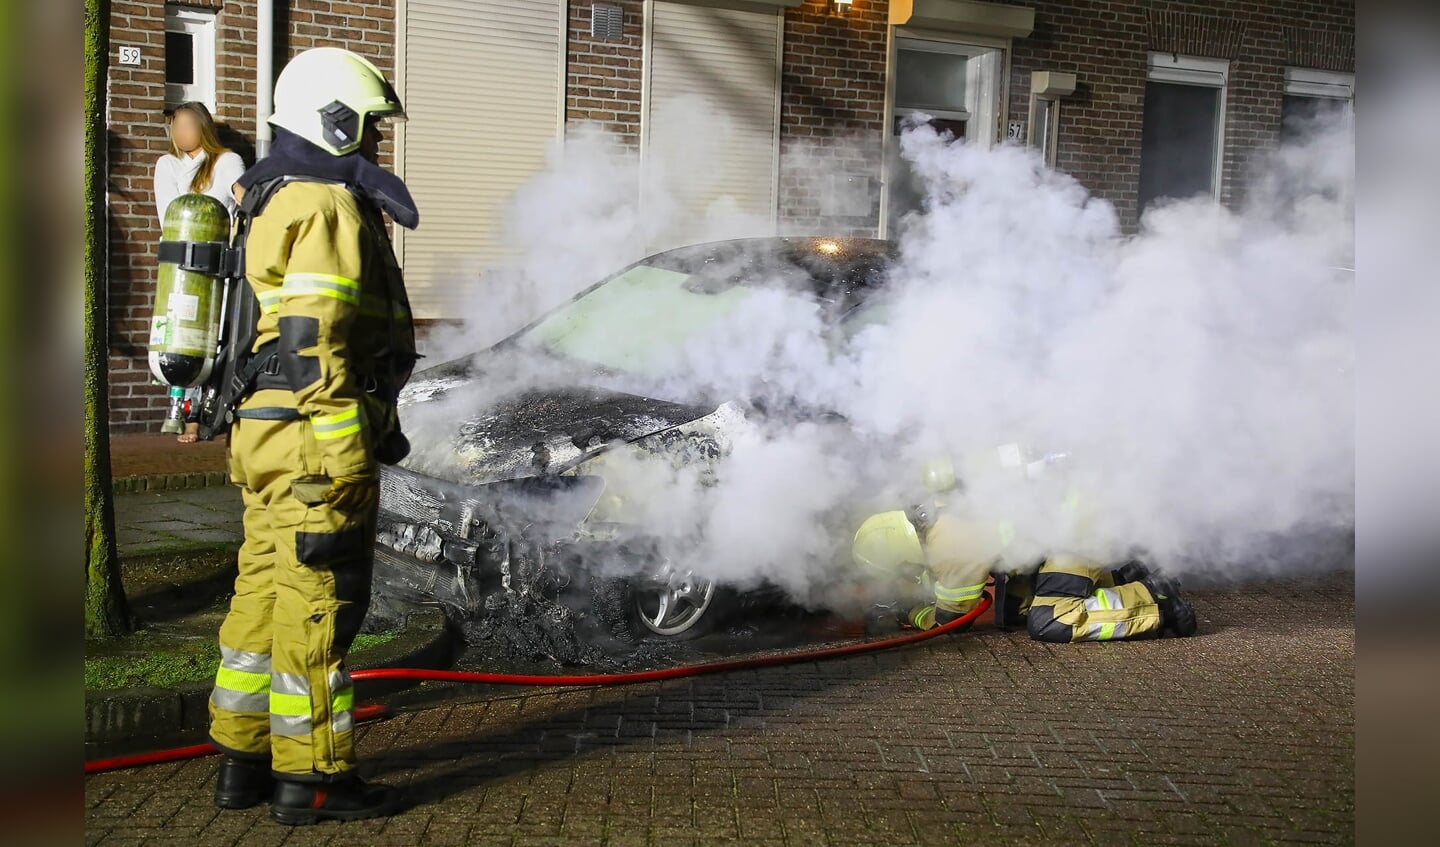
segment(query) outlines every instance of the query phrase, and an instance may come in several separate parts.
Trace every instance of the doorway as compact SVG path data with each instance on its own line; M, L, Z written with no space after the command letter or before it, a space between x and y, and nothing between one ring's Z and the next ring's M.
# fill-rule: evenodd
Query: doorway
M950 143L994 144L997 134L1003 48L907 35L898 30L892 44L890 118L885 147L885 200L882 234L893 239L902 231L907 219L924 211L926 185L901 154L901 135L915 126L928 125Z

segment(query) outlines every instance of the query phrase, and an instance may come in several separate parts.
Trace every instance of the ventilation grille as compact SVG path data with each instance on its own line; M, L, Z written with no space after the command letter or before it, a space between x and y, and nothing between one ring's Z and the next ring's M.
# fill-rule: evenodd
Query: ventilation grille
M620 40L623 36L624 13L620 7L596 4L592 6L591 23L591 34L593 38L605 40Z

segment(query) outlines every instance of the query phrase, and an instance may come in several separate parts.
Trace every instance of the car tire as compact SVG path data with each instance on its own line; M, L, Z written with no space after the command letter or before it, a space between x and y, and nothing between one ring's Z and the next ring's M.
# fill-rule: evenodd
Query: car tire
M719 627L726 613L734 605L735 591L716 585L710 598L697 618L682 631L670 634L657 633L647 622L642 608L653 602L644 590L632 590L627 607L629 628L635 639L688 641L711 634Z
M716 585L702 612L681 631L671 634L660 634L648 623L643 609L651 603L654 589L642 589L629 579L606 579L597 581L592 592L592 611L604 631L619 641L632 644L645 640L668 641L687 641L713 633L724 619L728 610L734 608L735 591Z

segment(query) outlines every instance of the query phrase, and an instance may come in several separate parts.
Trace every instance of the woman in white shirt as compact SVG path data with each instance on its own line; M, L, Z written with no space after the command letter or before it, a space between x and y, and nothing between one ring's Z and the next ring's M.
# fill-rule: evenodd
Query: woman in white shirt
M192 191L209 195L220 201L233 216L237 203L236 182L246 169L241 157L221 144L212 116L204 103L188 102L176 107L170 121L170 152L157 160L154 173L154 187L158 217L162 224L166 208L180 194Z
M165 212L170 203L180 194L190 192L204 193L220 201L233 217L239 199L244 192L235 184L246 168L241 157L221 144L212 116L204 103L189 102L176 107L170 121L170 152L157 160L154 175L154 188L158 218L163 226ZM187 413L184 429L177 439L180 443L194 443L198 437L198 419ZM198 412L199 391L191 387L186 393L193 411Z

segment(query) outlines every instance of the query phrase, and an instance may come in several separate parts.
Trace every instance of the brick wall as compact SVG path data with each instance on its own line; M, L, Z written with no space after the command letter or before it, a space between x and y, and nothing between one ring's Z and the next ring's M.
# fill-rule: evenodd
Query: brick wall
M1285 65L1312 65L1318 53L1332 70L1353 70L1354 0L1293 0L1261 4L1246 0L1110 0L1035 0L1036 25L1031 37L1014 43L1009 109L1012 119L1026 118L1029 102L1029 73L1035 69L1076 72L1079 83L1076 94L1062 103L1057 165L1083 182L1093 193L1114 203L1128 229L1136 224L1147 57L1149 50L1165 50L1232 60L1227 99L1222 201L1232 204L1241 200L1246 172L1256 153L1277 143Z
M888 3L863 0L844 18L829 15L827 0L807 0L802 6L785 10L781 126L780 226L786 231L842 231L873 235L879 220L873 215L830 219L821 214L820 187L831 174L854 176L861 190L876 190L882 140ZM567 122L592 121L600 123L633 147L639 146L642 102L644 7L642 0L602 0L603 4L620 8L625 20L620 40L597 39L591 36L591 0L571 0L568 15L567 74Z
M785 10L782 79L779 217L782 231L873 236L878 228L878 185L884 141L888 10L887 0L858 0L844 17L829 15L829 0L807 0L800 6ZM871 215L835 217L826 214L823 194L839 189L873 198ZM850 183L849 188L835 185L832 179Z
M1079 90L1063 105L1057 165L1080 179L1093 193L1115 203L1127 227L1135 226L1147 51L1162 49L1230 59L1222 199L1230 204L1241 200L1246 169L1256 153L1276 142L1285 65L1354 70L1354 1L1343 0L1032 0L1037 22L1032 37L1014 42L1008 103L1011 119L1026 118L1031 70L1071 71L1079 75ZM844 18L830 15L827 0L809 0L784 12L779 220L782 231L873 234L878 224L878 190L884 142L888 0L857 0ZM146 51L140 68L110 67L112 428L117 432L158 428L164 405L163 390L151 385L145 363L146 329L153 296L153 249L159 235L150 187L152 163L166 148L163 108L163 3L156 0L114 0L112 55L122 46L138 45ZM570 0L568 7L566 121L598 121L636 147L640 137L644 19L642 0L602 0L623 10L622 38L607 41L590 36L591 0ZM369 3L278 0L276 61L310 46L347 46L361 51L390 74L394 55L394 7L385 0ZM209 3L218 14L217 120L231 129L237 148L248 153L254 138L254 1ZM838 189L871 199L868 214L840 217L826 214L827 193Z
M154 251L160 235L151 185L154 161L168 149L164 107L164 3L159 0L114 0L112 11L109 122L110 335L111 429L115 432L155 431L159 426L166 406L164 387L152 385L146 362L149 316L153 307ZM393 70L393 4L387 0L371 3L346 3L311 0L277 1L276 71L289 55L312 46L347 46L362 52L388 73ZM226 142L251 161L255 136L255 2L254 1L185 3L187 7L216 11L216 118ZM117 64L120 46L140 46L143 60L137 68Z
M619 136L629 146L638 149L640 137L644 23L644 3L640 0L602 0L601 5L622 9L624 30L619 40L595 38L591 34L591 11L595 3L590 0L572 0L568 8L566 122L594 121Z

